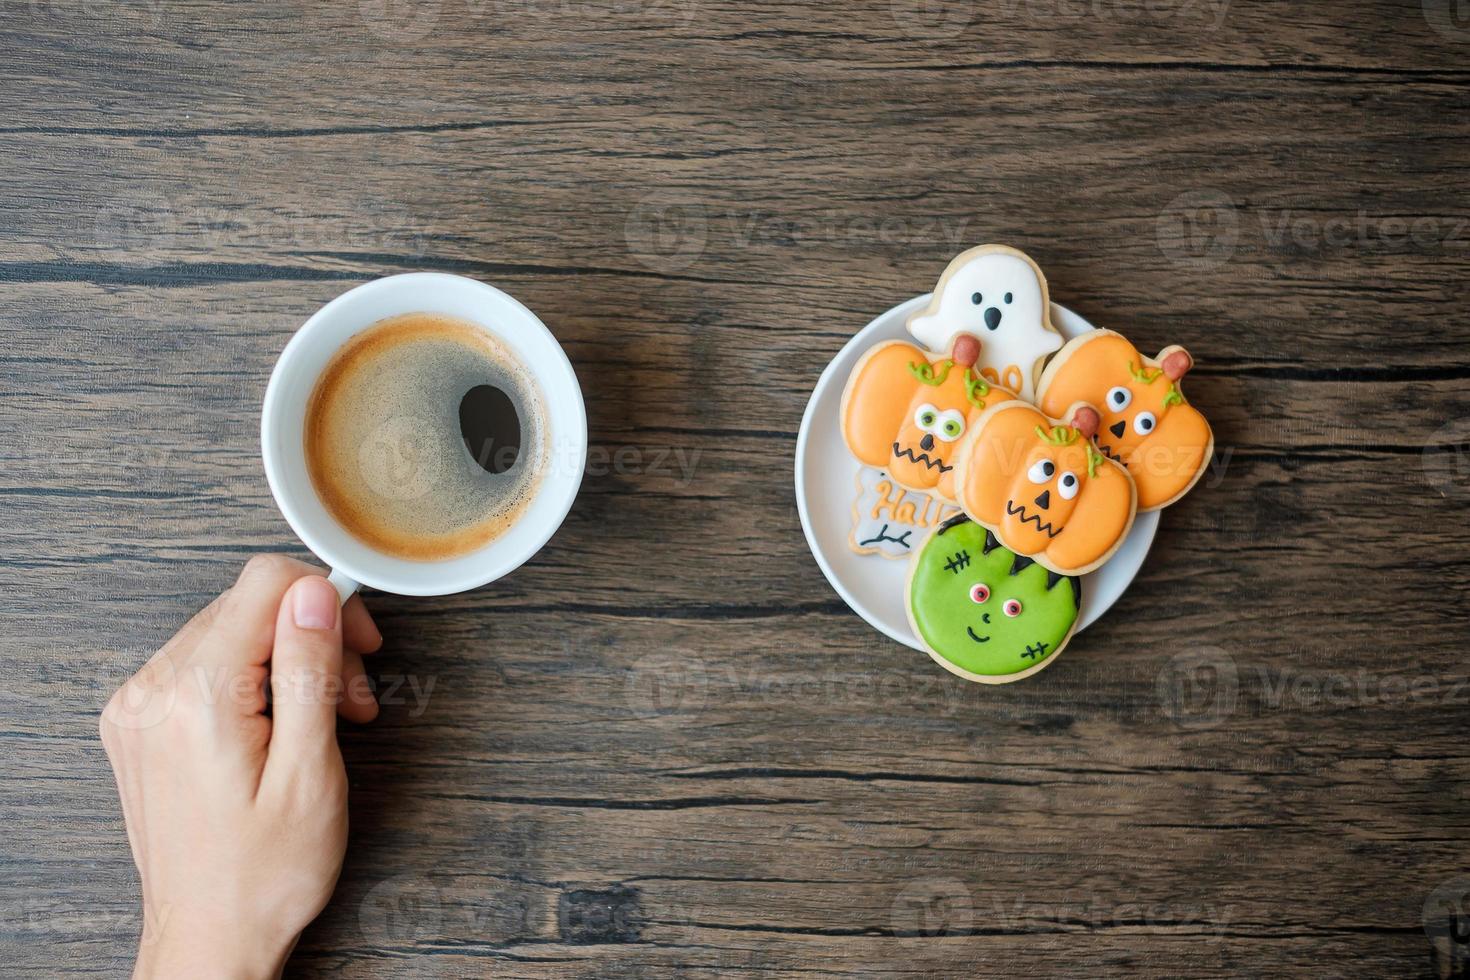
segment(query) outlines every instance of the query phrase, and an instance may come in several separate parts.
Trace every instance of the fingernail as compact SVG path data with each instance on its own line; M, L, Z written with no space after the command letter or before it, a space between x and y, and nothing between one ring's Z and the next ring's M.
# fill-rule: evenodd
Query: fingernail
M324 578L310 574L297 581L292 588L292 612L295 625L300 629L323 630L335 628L339 609L339 599L336 589Z

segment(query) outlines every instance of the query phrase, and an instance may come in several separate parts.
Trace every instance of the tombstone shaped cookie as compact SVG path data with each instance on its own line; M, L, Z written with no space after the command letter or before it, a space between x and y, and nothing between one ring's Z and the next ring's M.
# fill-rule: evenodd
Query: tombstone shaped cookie
M1079 400L1098 406L1102 417L1094 442L1105 455L1124 464L1137 485L1139 511L1157 510L1176 501L1198 482L1213 451L1213 432L1204 416L1186 401L1179 384L1194 362L1182 346L1167 347L1155 358L1145 357L1123 336L1110 330L1096 330L1068 342L1045 369L1037 391L1039 408L1053 414Z
M886 341L874 346L857 361L844 390L840 411L843 439L850 450L861 462L886 472L899 486L922 492L934 492L951 501L954 496L954 454L961 440L988 405L1015 397L1012 391L988 383L974 368L982 345L974 338L963 334L955 339L949 354L932 354L904 341Z
M1136 492L1131 477L1121 464L1105 457L1091 442L1100 420L1097 410L1084 403L1073 404L1060 418L1047 415L1026 401L1007 401L990 406L978 419L963 443L955 464L957 501L970 517L993 532L1003 546L1061 575L1081 575L1101 565L1117 550L1133 524L1136 508Z
M1035 386L1045 358L1062 346L1062 337L1050 323L1047 282L1038 265L1024 253L1010 246L993 244L974 247L954 258L944 270L926 307L911 316L906 327L921 345L932 351L949 350L958 334L971 334L982 343L976 373L991 383L1014 391L1021 399L1035 400Z

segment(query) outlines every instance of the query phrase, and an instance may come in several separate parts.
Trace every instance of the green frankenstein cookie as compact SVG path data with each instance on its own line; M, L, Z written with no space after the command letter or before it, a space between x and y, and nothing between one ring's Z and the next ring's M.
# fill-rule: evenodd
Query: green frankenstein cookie
M961 514L937 527L914 559L908 584L907 605L910 621L924 644L942 665L961 676L990 683L1006 682L1030 674L1056 656L1067 643L1080 610L1081 583L1077 577L1061 576L1002 547L991 532Z

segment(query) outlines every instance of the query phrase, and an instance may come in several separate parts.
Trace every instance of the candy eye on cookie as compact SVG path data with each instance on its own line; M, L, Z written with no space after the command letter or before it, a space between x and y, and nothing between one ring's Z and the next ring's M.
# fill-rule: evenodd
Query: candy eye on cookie
M1080 488L1080 481L1076 474L1066 470L1057 482L1059 496L1063 499L1068 500L1074 499Z
M1097 434L1096 445L1107 456L1118 462L1124 462L1142 439L1152 434L1157 428L1167 406L1159 405L1161 394L1147 385L1133 385L1119 384L1107 390L1102 399L1105 418Z
M976 583L969 589L969 596L972 602L979 604L987 602L990 597L991 593L989 586L983 583Z
M915 411L914 420L915 425L921 432L947 443L956 442L965 432L965 414L957 409L940 410L930 403L924 403ZM923 448L927 451L933 447L932 439L926 439Z
M1044 484L1051 480L1057 470L1051 459L1041 459L1034 463L1027 471L1027 477L1033 484Z
M954 442L962 436L965 430L965 417L960 411L952 409L939 414L935 427L932 431L942 440L946 442Z
M1030 483L1040 486L1055 482L1057 493L1060 499L1070 501L1076 497L1081 488L1081 481L1078 475L1071 470L1061 470L1053 459L1044 456L1032 464L1027 471L1026 475ZM1043 510L1050 508L1050 487L1036 497L1034 503Z

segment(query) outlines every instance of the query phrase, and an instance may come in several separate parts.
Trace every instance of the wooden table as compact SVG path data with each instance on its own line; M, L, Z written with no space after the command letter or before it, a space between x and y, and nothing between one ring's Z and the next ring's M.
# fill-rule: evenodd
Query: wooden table
M290 972L311 977L882 975L1462 975L1467 968L1470 642L1470 315L1470 23L1445 0L1333 7L1205 0L1025 0L981 6L878 0L829 5L668 0L353 0L316 4L32 0L5 9L0 64L0 474L4 688L0 695L0 951L6 976L125 972L137 929L137 885L95 719L109 692L258 551L305 553L273 506L258 458L258 408L275 355L311 310L356 283L409 269L456 271L501 285L539 312L565 345L587 393L594 463L567 523L537 559L494 586L441 600L369 596L389 643L375 662L386 706L379 722L341 735L353 786L351 851L334 903L304 937ZM873 632L837 598L807 551L792 498L794 432L825 362L874 314L929 288L952 253L986 240L1019 244L1043 264L1057 300L1153 349L1183 342L1199 359L1188 393L1216 425L1220 469L1165 516L1151 557L1129 594L1049 671L1005 689L970 686Z

